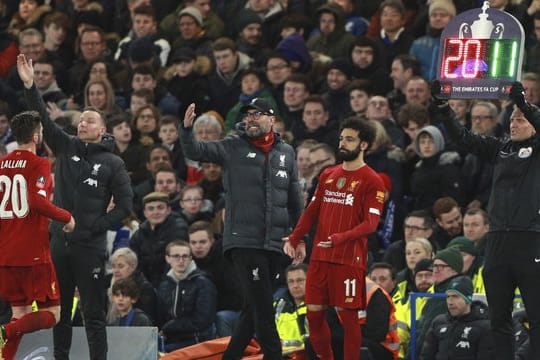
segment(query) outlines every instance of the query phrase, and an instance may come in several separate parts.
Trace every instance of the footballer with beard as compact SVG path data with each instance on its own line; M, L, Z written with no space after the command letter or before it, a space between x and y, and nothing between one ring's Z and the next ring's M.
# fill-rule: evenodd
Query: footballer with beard
M359 359L362 340L361 329L359 321L366 308L365 279L367 264L367 236L376 230L382 211L385 195L384 185L378 174L365 163L364 156L374 141L376 131L369 123L356 117L350 117L343 121L340 128L339 147L339 156L343 163L326 169L321 173L314 197L289 236L284 238L284 252L296 262L301 262L305 256L305 245L301 240L310 230L313 224L317 224L307 276L305 301L307 305L307 315L309 326L310 340L317 356L322 359L334 359L331 346L331 334L326 319L326 309L331 306L336 308L344 330L344 360Z

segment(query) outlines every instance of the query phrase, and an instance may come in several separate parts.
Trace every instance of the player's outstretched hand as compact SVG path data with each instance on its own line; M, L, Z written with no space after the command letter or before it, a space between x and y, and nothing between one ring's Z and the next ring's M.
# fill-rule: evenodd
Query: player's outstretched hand
M73 232L73 231L75 227L75 221L73 217L74 216L71 216L70 221L64 225L63 230L64 232L69 233Z
M19 76L23 82L26 88L30 88L32 86L34 78L34 70L33 66L32 59L27 59L24 54L19 54L17 57L17 68Z
M528 106L525 99L525 90L521 82L515 81L512 85L509 95L510 98L516 105L520 110L525 111L528 107Z
M441 96L442 85L441 84L439 80L434 80L431 84L431 93L433 101L437 106L440 106L444 105L448 103L448 101Z
M196 116L195 109L195 104L193 103L186 108L183 124L184 122L184 128L189 128L192 126Z

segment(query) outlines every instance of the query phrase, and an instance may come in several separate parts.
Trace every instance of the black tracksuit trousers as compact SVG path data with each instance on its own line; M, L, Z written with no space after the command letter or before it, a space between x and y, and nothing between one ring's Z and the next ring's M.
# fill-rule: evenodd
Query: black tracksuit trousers
M91 360L107 360L107 345L105 304L106 298L104 292L105 286L104 281L105 249L95 249L75 244L68 243L63 236L61 238L53 236L51 243L51 252L57 275L61 297L61 317L59 323L53 328L54 346L54 355L56 360L68 360L72 338L72 323L71 319L75 286L80 291L80 306L85 326Z
M483 275L489 309L489 315L497 352L496 360L513 360L515 349L512 321L513 300L516 287L519 287L530 324L530 339L532 354L532 359L540 359L540 233L534 232L496 232L488 234L486 248Z
M231 249L230 254L237 276L244 300L244 304L236 327L233 332L231 340L223 356L223 360L232 360L241 359L244 350L256 332L266 360L282 360L281 344L275 323L275 316L273 306L273 293L272 282L279 256L277 252L254 249Z

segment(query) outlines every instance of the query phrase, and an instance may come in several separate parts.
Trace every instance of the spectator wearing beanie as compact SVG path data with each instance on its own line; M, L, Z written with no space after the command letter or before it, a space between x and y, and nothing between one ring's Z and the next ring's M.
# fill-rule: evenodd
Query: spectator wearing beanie
M313 62L311 55L302 35L298 33L292 33L281 40L276 48L277 52L287 59L291 67L293 72L298 72L306 75L311 70Z
M262 31L262 20L258 14L249 9L244 9L238 13L235 23L235 31L237 50L246 54L253 60L255 66L262 67L266 56L272 50L263 44Z
M434 293L444 293L448 288L453 279L460 275L463 267L463 260L459 251L453 247L438 251L434 259L433 267ZM436 316L447 313L446 299L442 298L430 298L426 303L421 316L418 322L417 331L416 354L419 354L433 320Z
M214 6L211 2L196 0L186 0L184 1L180 1L175 11L165 16L158 16L159 19L162 19L159 24L160 33L162 33L168 40L173 41L178 37L179 33L178 20L177 15L184 7L191 6L198 8L201 13L203 21L203 28L208 38L214 40L225 35L225 26L221 17L211 8ZM165 7L159 11L167 9ZM233 2L230 0L226 3Z
M448 313L437 316L434 320L424 342L420 359L450 359L454 360L477 359L490 359L495 358L495 345L490 329L490 323L487 313L487 307L484 303L472 301L473 291L473 284L468 276L460 276L451 281L446 292L446 301Z
M317 15L320 34L315 36L308 40L307 45L310 51L332 58L337 58L348 57L350 50L355 38L355 36L345 30L345 18L341 7L336 4L326 4L319 7L317 11Z
M203 55L211 59L212 57L212 41L206 34L203 25L203 19L202 14L198 8L191 6L189 6L182 9L178 14L178 24L180 33L173 42L173 49L177 49L183 47L188 47L194 50L197 55Z
M327 91L322 95L328 105L329 113L329 124L335 123L339 123L344 119L347 114L351 112L350 103L348 95L347 87L351 79L353 71L353 66L347 58L337 58L331 62L326 75L326 87Z
M421 65L422 77L431 82L436 76L438 66L437 61L438 57L440 37L443 29L452 19L456 14L455 6L451 0L434 0L429 7L429 20L427 34L413 41L408 53L418 59Z
M411 307L412 303L408 297L401 299L394 296L393 299L396 309L395 313L398 324L398 335L400 339L401 346L399 354L399 359L404 359L409 350L410 333L411 323ZM433 259L421 259L415 266L413 271L415 291L425 293L433 293L433 278L432 274L433 270ZM415 302L416 308L416 321L418 321L423 311L423 309L428 299L427 297L418 297Z
M473 283L474 293L485 294L485 290L482 273L483 269L483 258L478 255L478 250L472 241L463 236L460 236L453 239L448 243L447 248L455 247L461 253L463 260L463 266L462 273L467 276L470 277Z

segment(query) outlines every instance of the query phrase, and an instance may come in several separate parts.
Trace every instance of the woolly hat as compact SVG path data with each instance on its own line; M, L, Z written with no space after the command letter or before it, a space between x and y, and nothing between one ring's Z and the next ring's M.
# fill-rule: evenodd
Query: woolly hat
M456 9L454 5L452 0L435 0L430 4L429 9L429 15L431 15L433 11L437 10L441 10L445 11L453 17L456 15Z
M413 270L414 275L421 271L427 271L432 272L433 270L433 260L429 259L426 258L419 261L417 263L414 268L414 272Z
M158 201L169 203L169 198L167 194L160 192L152 192L143 197L143 206L149 202Z
M253 10L249 9L245 8L247 9L242 9L236 16L236 22L235 20L236 30L237 32L241 32L244 28L251 24L255 23L258 24L262 24L262 20L260 16L255 12Z
M477 249L472 241L463 236L459 236L451 240L448 244L446 248L454 247L455 248L462 252L465 252L474 256L475 256L479 253Z
M451 267L455 271L459 274L463 273L462 272L463 266L463 259L461 254L456 248L452 247L453 248L448 248L441 250L436 254L435 259L441 260Z
M196 59L196 54L194 50L188 47L180 47L182 48L175 49L172 57L171 58L171 63L175 63L185 61L191 61Z
M328 71L334 69L336 69L340 71L344 74L346 75L347 79L351 79L353 72L353 66L349 60L345 58L337 58L333 60L332 61L328 67Z
M316 13L317 17L320 17L322 13L330 13L334 16L336 23L337 23L339 19L343 16L343 12L341 6L338 5L334 3L329 3L331 4L324 4L317 8Z
M183 8L178 14L178 19L183 16L186 15L192 17L202 28L203 24L203 18L201 13L200 10L195 7L191 6L190 6Z
M296 33L294 33L282 39L277 45L276 50L280 53L287 59L291 62L296 61L301 64L299 70L300 73L307 73L311 68L313 61L303 37Z
M446 291L446 293L454 292L460 296L464 299L466 303L470 304L472 301L473 291L473 287L472 280L467 276L460 276L453 279L450 283Z
M128 52L130 60L137 63L144 62L150 60L159 53L156 45L147 37L142 37L144 38L139 38L131 41Z

